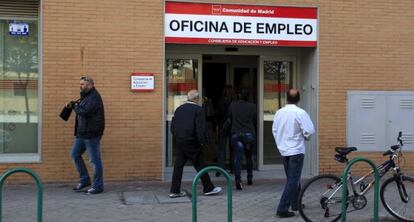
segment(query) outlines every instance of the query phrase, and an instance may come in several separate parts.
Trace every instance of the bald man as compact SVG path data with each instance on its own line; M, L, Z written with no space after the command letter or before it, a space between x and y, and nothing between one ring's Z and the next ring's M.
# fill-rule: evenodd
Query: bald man
M303 166L305 151L305 140L309 140L311 135L315 132L313 124L309 116L306 111L298 107L297 104L300 100L300 92L296 89L290 89L287 93L287 100L288 104L276 112L273 123L272 130L277 147L281 155L287 179L286 184L277 209L276 215L281 218L293 217L295 214L289 211L289 206L294 211L298 211L298 205L297 200L301 188L300 181Z
M171 129L176 156L172 178L172 181L169 198L183 197L187 194L181 190L181 184L183 169L187 160L190 160L197 172L198 172L204 168L204 164L202 154L202 147L205 142L206 124L205 115L203 110L199 103L199 94L197 90L190 90L187 94L187 102L177 108L174 114L171 125ZM212 195L220 193L222 189L221 187L214 187L208 174L206 173L201 178L204 195Z

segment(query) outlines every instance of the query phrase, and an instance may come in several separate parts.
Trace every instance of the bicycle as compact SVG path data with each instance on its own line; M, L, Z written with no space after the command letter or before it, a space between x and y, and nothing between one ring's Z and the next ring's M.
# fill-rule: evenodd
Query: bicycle
M377 166L379 178L383 177L388 171L393 170L393 176L384 181L380 189L380 195L381 201L386 210L397 219L404 221L414 221L414 178L404 175L401 171L399 165L399 160L402 155L402 146L403 148L402 134L400 131L397 138L398 144L391 146L389 150L383 153L383 157L389 155L389 159ZM307 222L334 221L339 220L341 216L342 196L342 182L339 176L328 174L323 174L314 177L305 183L299 195L299 212L302 218ZM367 199L365 195L374 185L375 179L367 183L363 180L374 174L374 170L372 170L355 181L349 170L347 177L349 186L347 188L347 212L350 212L363 209L367 203ZM336 147L335 160L347 165L349 161L346 155L358 149L354 147ZM351 204L352 208L348 209Z

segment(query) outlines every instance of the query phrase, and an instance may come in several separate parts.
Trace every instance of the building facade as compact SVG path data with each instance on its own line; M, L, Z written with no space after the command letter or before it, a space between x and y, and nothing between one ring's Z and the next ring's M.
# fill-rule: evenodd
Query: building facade
M402 131L406 142L403 169L413 172L414 128L409 123L414 121L414 63L413 16L414 2L410 0L350 1L309 0L217 1L141 1L123 0L119 1L43 0L21 0L0 2L0 116L0 171L15 167L28 167L38 172L44 182L71 181L77 178L70 155L73 138L74 116L67 123L57 116L66 103L79 97L79 78L86 74L91 75L104 100L106 115L106 127L101 148L106 180L162 180L173 164L173 150L168 128L175 108L185 100L185 94L188 89L199 88L207 102L216 103L225 85L232 85L236 91L247 89L251 94L251 101L257 104L258 114L257 146L255 152L255 168L259 170L280 169L280 161L271 133L271 125L274 112L285 104L284 91L290 87L300 88L302 95L301 107L308 111L318 130L308 145L304 173L311 175L326 172L341 172L343 166L333 160L335 146L357 146L363 156L379 161L389 145L396 143L397 132ZM306 39L251 39L247 22L255 22L256 31L283 32L306 36ZM213 36L223 28L206 22L222 22L233 21L233 30L239 29L230 43L227 36ZM304 25L292 27L257 25L259 20L268 21L273 14L279 23L285 18ZM151 76L148 90L135 90L131 76ZM216 150L213 145L206 148L206 160L213 162ZM242 15L247 10L261 10L261 15ZM290 11L281 18L278 13L285 10ZM176 36L172 31L183 32L185 36ZM19 180L26 180L26 176L15 176ZM202 10L207 7L212 9L207 14ZM212 14L218 10L222 15Z

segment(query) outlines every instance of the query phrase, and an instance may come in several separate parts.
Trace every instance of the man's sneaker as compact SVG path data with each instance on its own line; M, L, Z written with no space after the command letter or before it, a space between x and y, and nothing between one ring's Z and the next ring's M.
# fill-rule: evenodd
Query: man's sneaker
M98 194L103 192L103 189L101 189L91 188L87 190L87 194L93 195L94 194Z
M253 183L252 179L248 179L247 185L248 184L249 185L253 185Z
M219 194L222 190L222 188L220 187L215 187L214 189L209 192L204 193L205 196L214 195Z
M73 191L79 192L83 191L83 189L91 185L91 183L89 182L84 184L80 183L79 183L77 186L73 187Z
M170 193L169 196L171 198L175 198L182 197L186 196L186 192L183 191L179 193Z

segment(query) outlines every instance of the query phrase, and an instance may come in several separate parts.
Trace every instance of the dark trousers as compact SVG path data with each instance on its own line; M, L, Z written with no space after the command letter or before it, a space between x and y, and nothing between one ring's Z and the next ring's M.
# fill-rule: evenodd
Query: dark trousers
M249 180L251 180L253 176L252 172L253 166L252 154L253 150L253 146L255 142L255 135L251 133L233 133L231 139L233 148L235 155L234 162L234 166L235 182L240 184L241 180L241 164L244 152L244 154L246 158L247 178Z
M202 151L200 145L192 143L185 143L175 142L175 146L176 156L172 178L172 182L171 186L170 193L181 193L181 184L183 169L188 159L193 163L193 165L197 172L198 172L204 168L204 163L202 155ZM200 179L201 179L203 186L203 191L204 193L212 191L214 187L208 174L209 173L205 173Z
M277 209L278 212L287 212L289 209L289 207L298 208L298 196L301 188L300 179L303 166L304 158L304 154L298 154L291 156L286 156L282 157L282 159L287 179L286 184Z
M229 136L227 135L219 135L218 144L218 163L224 170L225 168L226 153L227 143L229 143L229 151L230 157L229 157L231 161L230 162L230 170L233 171L233 149L231 145L231 142L229 142Z

